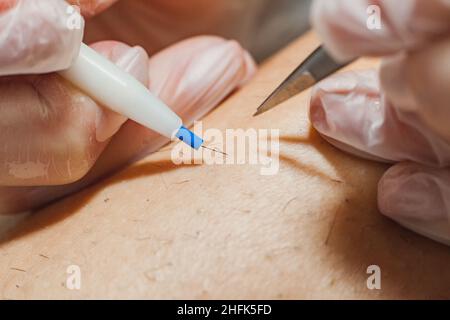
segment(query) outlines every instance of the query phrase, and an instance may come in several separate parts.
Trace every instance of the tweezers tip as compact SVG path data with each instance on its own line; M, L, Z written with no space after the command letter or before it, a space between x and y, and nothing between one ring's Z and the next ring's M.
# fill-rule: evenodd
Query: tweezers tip
M263 113L261 110L257 109L257 111L251 116L254 117L255 117L261 114L262 113Z
M267 97L262 104L258 107L256 111L253 115L253 117L260 115L273 108L277 104L271 104L271 102L270 102L273 97L273 94L275 93L273 93Z

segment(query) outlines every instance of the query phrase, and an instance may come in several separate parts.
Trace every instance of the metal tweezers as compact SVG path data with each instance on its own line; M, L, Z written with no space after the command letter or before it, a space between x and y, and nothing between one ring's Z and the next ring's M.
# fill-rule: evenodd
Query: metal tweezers
M253 116L256 116L265 112L303 91L309 88L321 80L352 62L354 60L343 63L338 63L331 57L329 55L321 45L316 50L303 61L269 96L258 108L256 112Z

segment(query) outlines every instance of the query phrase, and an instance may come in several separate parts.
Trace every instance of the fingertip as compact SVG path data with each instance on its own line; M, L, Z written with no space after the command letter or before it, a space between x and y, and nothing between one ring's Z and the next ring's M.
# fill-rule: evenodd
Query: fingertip
M197 119L207 112L235 89L245 82L254 74L256 66L249 54L235 41L213 36L197 36L173 45L153 56L150 60L150 89L173 108L188 119Z
M244 49L242 49L243 61L243 63L245 70L243 78L239 86L241 86L248 82L256 73L257 71L257 66L255 61L248 51Z
M320 82L312 88L310 103L310 119L312 124L320 133L336 139L348 144L357 144L357 147L364 139L364 126L369 124L365 118L369 115L368 111L372 105L376 105L379 98L379 90L376 78L376 72L373 70L363 70L336 74Z
M2 10L12 9L1 13L1 28L7 30L2 32L0 39L0 75L14 75L48 73L67 69L73 62L78 54L84 31L84 21L81 17L68 21L66 17L67 4L63 1L44 1L12 1L5 2L2 6Z
M311 92L311 96L309 110L309 118L313 127L318 131L323 134L330 130L327 126L328 124L327 120L327 116L322 99L325 93L323 89L319 86L315 86Z
M447 220L447 215L448 205L444 197L450 196L448 183L442 180L441 176L449 174L441 170L426 167L412 163L400 163L390 168L383 176L379 182L378 189L378 205L381 212L385 215L393 219L407 219L415 221L442 221Z

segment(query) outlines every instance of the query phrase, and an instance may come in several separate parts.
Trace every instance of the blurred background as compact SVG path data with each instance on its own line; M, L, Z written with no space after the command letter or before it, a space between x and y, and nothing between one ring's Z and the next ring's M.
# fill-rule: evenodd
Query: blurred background
M308 17L311 0L164 0L122 0L102 14L87 22L86 41L89 43L101 40L110 39L123 41L131 45L139 45L143 47L151 54L171 44L187 37L204 34L213 34L238 41L251 52L257 61L261 61L271 55L307 30L309 25Z

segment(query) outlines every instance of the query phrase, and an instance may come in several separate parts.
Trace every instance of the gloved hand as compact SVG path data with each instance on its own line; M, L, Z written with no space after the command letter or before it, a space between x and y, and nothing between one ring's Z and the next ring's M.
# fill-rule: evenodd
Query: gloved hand
M77 54L83 35L84 24L82 18L80 28L71 29L67 27L68 14L66 10L69 6L60 0L38 0L34 1L14 0L0 0L0 76L7 75L39 73L45 73L68 68Z
M0 212L14 212L32 208L84 187L101 176L144 154L157 150L169 140L101 106L55 73L37 75L0 76ZM93 48L141 81L178 113L188 125L209 111L233 90L244 82L253 74L255 67L253 60L236 42L214 37L203 36L185 40L149 58L141 47L130 47L122 43L107 41L94 44ZM79 47L82 31L66 30L60 16L66 13L60 8L61 0L20 0L16 3L0 0L0 39L7 39L0 43L0 74L44 73L61 69L69 66ZM104 9L105 1L81 1L81 11L93 15L100 9ZM94 4L104 3L100 7ZM17 30L11 34L8 30Z
M381 11L381 29L370 30L366 25L372 1L364 0L342 0L336 1L316 0L312 9L312 22L316 30L325 42L325 46L337 59L344 60L364 55L386 56L379 71L362 71L338 74L318 84L313 91L310 108L310 116L313 126L332 144L348 152L371 159L395 163L384 175L379 183L378 204L381 212L409 228L439 241L450 243L449 217L450 213L450 107L450 1L432 0L375 1Z

